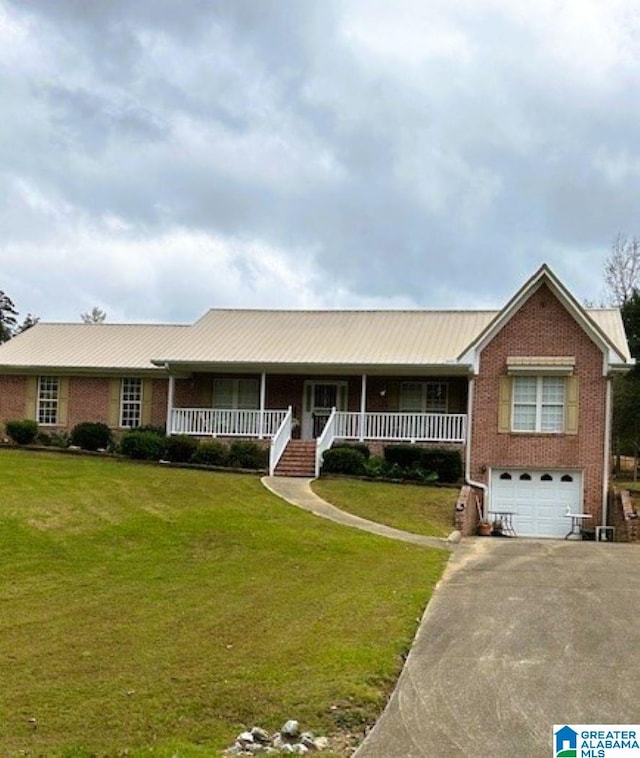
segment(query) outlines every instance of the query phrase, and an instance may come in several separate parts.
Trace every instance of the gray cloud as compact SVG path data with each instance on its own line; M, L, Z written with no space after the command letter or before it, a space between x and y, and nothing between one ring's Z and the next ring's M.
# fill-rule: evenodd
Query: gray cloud
M123 318L189 320L210 305L398 305L451 306L500 304L545 259L580 297L600 297L602 264L616 232L636 233L640 168L637 125L640 115L640 60L634 43L639 24L633 0L568 0L560 10L555 4L486 0L452 5L444 0L384 2L203 1L119 0L86 3L75 0L0 0L0 85L5 115L0 124L0 174L3 282L19 307L49 318L70 318L96 304Z

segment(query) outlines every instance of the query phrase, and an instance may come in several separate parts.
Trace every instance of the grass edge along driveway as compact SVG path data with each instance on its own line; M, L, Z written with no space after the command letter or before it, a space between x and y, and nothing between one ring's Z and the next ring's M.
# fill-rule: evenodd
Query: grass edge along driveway
M397 542L335 525L280 502L254 476L173 469L111 460L0 449L0 679L4 685L0 706L0 755L32 754L52 756L117 755L204 755L225 748L242 728L257 724L274 731L287 718L297 718L303 727L323 734L359 733L376 718L390 693L426 602L445 565L448 553Z

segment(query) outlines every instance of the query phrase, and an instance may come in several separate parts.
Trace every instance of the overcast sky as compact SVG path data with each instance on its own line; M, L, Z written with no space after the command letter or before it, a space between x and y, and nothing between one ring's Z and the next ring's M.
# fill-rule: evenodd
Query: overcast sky
M500 307L542 262L547 262L579 299L603 299L603 264L617 233L640 234L640 4L635 0L119 0L0 0L0 288L12 297L22 317L29 311L47 320L79 321L80 313L99 305L112 321L193 321L208 307Z

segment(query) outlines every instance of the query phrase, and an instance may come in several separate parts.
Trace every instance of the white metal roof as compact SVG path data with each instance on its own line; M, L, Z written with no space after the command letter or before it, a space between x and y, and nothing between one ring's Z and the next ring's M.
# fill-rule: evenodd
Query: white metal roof
M0 370L64 369L86 371L92 370L115 371L122 369L131 370L158 370L151 362L152 357L169 349L172 344L186 334L191 327L175 325L127 324L40 323L39 323L0 346Z
M454 362L457 353L493 316L492 312L478 311L287 311L219 310L214 309L207 312L184 339L174 345L175 351L170 354L155 356L159 359L180 363L217 361L244 364L249 363L303 365L364 365L369 366L434 365Z
M455 367L457 357L491 322L500 311L329 311L242 310L211 309L193 325L106 324L38 324L0 347L0 371L52 369L86 371L157 371L163 363L186 367L190 365L289 366L394 368L430 366ZM628 361L630 354L618 309L588 309L587 313Z

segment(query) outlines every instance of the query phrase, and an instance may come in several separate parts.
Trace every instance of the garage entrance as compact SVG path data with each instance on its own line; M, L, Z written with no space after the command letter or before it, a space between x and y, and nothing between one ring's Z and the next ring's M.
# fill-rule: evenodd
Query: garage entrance
M583 489L582 472L562 470L507 469L493 469L491 473L490 510L495 511L512 511L515 531L520 536L558 538L564 537L570 529L571 523L565 515L568 509L572 512L583 512Z

